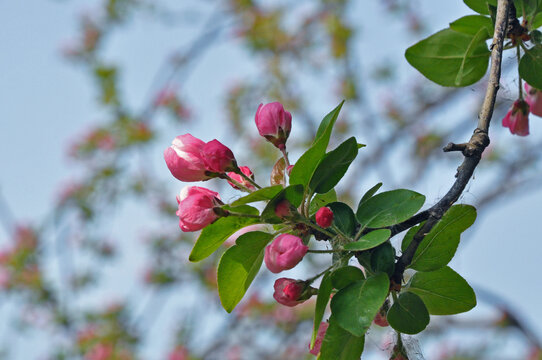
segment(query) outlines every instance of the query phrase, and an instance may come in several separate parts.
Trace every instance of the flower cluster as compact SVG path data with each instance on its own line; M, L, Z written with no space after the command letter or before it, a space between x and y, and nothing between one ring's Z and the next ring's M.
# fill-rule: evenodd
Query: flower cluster
M520 99L516 100L510 109L502 120L503 127L509 128L510 132L513 134L521 136L525 136L529 135L529 114L531 113L534 115L542 117L542 91L535 88L526 83L524 84L525 94L525 100L520 95Z

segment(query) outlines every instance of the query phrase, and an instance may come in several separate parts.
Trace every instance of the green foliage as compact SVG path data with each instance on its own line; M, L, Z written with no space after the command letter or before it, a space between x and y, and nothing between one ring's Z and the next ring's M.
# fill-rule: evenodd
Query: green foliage
M365 227L376 228L388 226L396 224L406 220L417 212L422 206L425 201L425 196L410 190L399 189L381 193L376 195L364 202L360 203L356 213L356 216L360 224Z
M480 15L469 15L460 18L451 23L450 24L450 28L455 31L470 35L476 35L480 29L486 29L487 33L485 38L488 39L493 36L494 28L492 20L489 17Z
M309 211L311 215L317 212L321 207L325 206L330 203L333 202L337 201L337 196L336 191L333 189L323 194L316 194L313 198L310 204Z
M355 137L351 137L336 148L325 155L319 163L312 176L309 183L309 188L311 192L321 193L325 193L333 189L343 177L351 163L356 158L358 151L358 146Z
M231 205L233 206L237 206L254 202L263 201L269 200L276 196L283 188L281 185L276 185L272 186L259 189L253 192L234 201Z
M542 89L542 45L538 44L531 48L532 49L527 49L521 59L519 65L519 73L521 77L528 83L532 86L538 89Z
M313 330L311 338L311 348L313 347L315 342L319 327L324 315L333 288L331 279L329 271L323 277L319 288L315 306L315 310Z
M357 220L356 219L353 211L347 204L339 202L334 202L326 205L333 211L333 224L344 234L348 236L352 236L355 232L357 224Z
M481 79L487 70L490 53L485 42L487 35L487 30L485 26L477 31L475 35L471 35L455 31L451 29L444 29L419 42L407 49L405 56L408 62L430 80L440 85L445 86L461 87L470 85Z
M283 219L281 219L275 215L275 209L278 203L284 200L288 200L292 206L296 208L301 204L303 197L303 185L292 185L287 187L282 190L270 200L262 212L261 218L268 223L281 223Z
M390 276L393 274L395 267L395 250L389 242L385 242L377 247L372 251L370 260L372 271L379 272L384 272Z
M330 277L331 278L331 282L334 288L339 290L344 288L355 282L366 279L363 273L359 268L352 266L345 266L333 271Z
M345 330L338 325L338 322L332 314L329 322L329 326L323 340L320 354L318 357L319 360L358 360L363 352L365 337L364 335L356 336Z
M387 320L392 328L399 332L407 334L416 334L424 330L429 323L430 317L427 309L420 297L413 293L407 292L402 292L387 313Z
M243 234L237 239L236 244L226 251L221 258L219 263L217 272L218 290L219 295L222 305L227 312L231 312L243 297L254 278L257 274L262 264L264 253L264 249L267 244L272 238L272 234L256 231Z
M476 209L469 205L454 205L446 212L442 218L425 237L417 249L410 266L408 267L421 271L434 271L447 265L453 257L457 249L460 239L461 233L471 226L474 222L476 218ZM415 234L422 225L409 229L402 242L402 251L405 251L412 240Z
M324 117L318 129L316 137L311 147L301 156L292 169L290 176L290 184L300 184L304 186L308 185L317 166L324 156L328 145L333 127L337 119L344 102L343 100L337 107Z
M219 248L222 243L227 240L227 238L240 229L249 225L255 224L260 222L259 219L242 217L229 216L227 217L220 218L210 225L209 225L202 230L189 256L189 260L193 262L201 261L210 255ZM258 214L257 208L255 210L254 215Z
M463 0L465 4L473 10L481 14L485 15L489 15L488 3L490 5L497 6L497 0Z
M370 232L361 237L358 241L346 244L343 248L347 250L357 251L361 251L371 249L378 246L388 240L392 232L388 229L379 229Z
M382 273L356 282L340 290L331 300L331 307L332 313L338 325L353 335L359 337L363 336L371 324L374 318L387 297L389 288L389 280L387 274Z
M417 294L424 302L430 314L437 315L450 315L468 311L476 306L476 297L474 292L466 280L449 267L445 267L439 270L431 272L417 272L412 278L406 288L407 291Z
M371 198L380 188L383 184L382 182L378 183L367 191L362 197L358 205L358 207L364 202Z

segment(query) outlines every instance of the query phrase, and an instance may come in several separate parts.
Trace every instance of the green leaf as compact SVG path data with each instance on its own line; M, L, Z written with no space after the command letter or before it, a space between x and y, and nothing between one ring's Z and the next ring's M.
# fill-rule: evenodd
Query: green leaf
M316 168L310 180L309 187L313 192L320 193L325 193L334 188L344 175L352 162L356 157L358 153L357 143L355 137L351 137L336 148L325 155Z
M479 15L469 15L460 18L451 23L450 24L450 28L455 31L471 35L476 35L480 29L486 29L487 33L485 38L488 39L493 36L494 29L492 21L490 17Z
M218 292L223 307L229 313L233 310L243 297L254 278L257 274L261 266L264 254L264 248L274 235L262 232L254 231L242 235L237 239L236 244L227 250L220 259L217 272Z
M442 86L450 86L459 87L471 85L481 79L487 70L490 53L485 42L486 33L486 29L480 29L475 36L465 34L449 29L444 29L419 42L407 49L405 56L408 62L430 80Z
M318 129L316 137L311 147L301 156L292 169L289 180L290 184L300 184L304 186L308 185L314 171L325 154L331 135L332 129L344 102L343 100L337 107L324 117Z
M538 30L532 30L530 34L532 42L536 44L542 44L542 32Z
M411 263L410 268L420 271L431 271L436 270L445 266L451 261L456 251L460 241L460 235L473 224L476 218L476 210L473 206L467 205L454 205L446 212L442 218L425 237L416 251ZM410 229L405 236L402 243L402 251L405 251L419 228L419 226Z
M345 235L352 235L355 233L357 222L353 211L347 204L339 202L334 202L326 205L333 211L333 224L339 228Z
M371 249L376 247L383 243L389 239L391 235L391 231L388 229L379 229L370 232L361 237L358 241L350 243L344 245L344 249L348 250L357 251L361 251Z
M427 309L421 298L415 294L408 292L403 292L393 304L387 314L387 320L392 328L399 332L407 334L416 334L424 330L429 323L430 317Z
M456 314L468 311L476 306L476 297L474 291L467 282L467 281L449 267L444 267L439 270L431 272L417 272L412 278L406 288L407 291L417 294L423 300L430 314L437 315L449 315Z
M542 25L542 12L541 12L537 14L532 21L531 25L532 29L537 29L541 27Z
M325 312L325 310L329 301L332 290L333 289L330 274L328 271L324 275L320 284L316 301L315 310L313 332L312 334L310 347L311 349L314 345L319 327Z
M232 206L227 204L222 206L222 209L230 211L234 213L246 214L253 215L257 215L259 214L259 210L251 206L247 205ZM234 216L236 215L231 215Z
M222 243L230 236L238 230L249 225L260 223L260 219L252 218L229 216L227 217L219 218L218 220L204 228L197 240L189 256L189 260L193 262L201 261L210 255L219 248ZM257 208L256 211L256 216L258 213Z
M280 185L276 185L272 186L259 189L253 192L234 201L230 206L237 206L254 202L270 200L280 192L284 188Z
M361 225L365 227L375 228L388 226L396 224L408 219L420 209L425 201L425 196L413 191L403 189L399 189L381 193L376 195L364 202L360 203L356 213L356 216Z
M330 278L331 278L331 282L334 288L339 290L344 288L355 282L366 279L363 273L359 268L352 266L344 266L332 272Z
M517 18L522 17L525 12L525 19L528 24L532 23L533 18L539 11L542 6L542 2L539 0L514 0L514 4L516 8Z
M303 185L290 185L282 190L270 200L262 212L261 218L268 223L282 223L283 220L275 215L275 209L278 203L283 200L287 200L291 203L293 207L297 208L301 203L303 196Z
M522 79L523 79L532 86L538 89L542 89L542 45L535 45L535 46L527 50L521 59L519 65L519 73Z
M389 280L387 274L381 273L380 274L352 284L340 290L331 300L331 309L334 316L339 326L356 336L363 336L371 324L374 318L387 297L389 288Z
M362 202L364 202L371 198L380 188L383 184L384 183L380 182L378 183L367 191L362 197L358 205L358 209Z
M317 212L321 207L325 206L330 203L333 202L337 201L337 197L336 193L334 189L333 189L323 194L316 194L313 198L310 204L309 211L311 215Z
M497 5L497 0L463 0L466 5L473 10L479 13L485 15L489 15L488 4L495 6Z
M363 352L364 346L365 336L355 336L350 333L339 326L333 315L332 315L329 322L329 326L324 337L320 353L318 357L319 360L359 360Z
M388 242L382 244L373 250L371 254L371 268L376 272L386 272L390 277L393 273L395 268L395 250L391 244Z

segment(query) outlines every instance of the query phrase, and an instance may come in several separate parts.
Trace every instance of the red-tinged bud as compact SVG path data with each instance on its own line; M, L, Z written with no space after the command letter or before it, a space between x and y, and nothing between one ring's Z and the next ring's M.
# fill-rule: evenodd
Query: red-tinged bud
M317 224L323 228L327 228L330 227L333 221L334 214L333 214L332 210L327 207L321 207L317 212L315 216L316 222Z
M317 335L315 340L314 345L310 350L310 353L317 356L320 352L321 346L327 330L329 326L329 323L325 322L321 322L321 323L318 329Z
M525 83L524 88L526 93L525 100L529 105L531 113L538 116L542 117L542 91L530 86L529 84Z
M295 210L291 204L288 200L284 199L277 203L277 204L275 208L275 215L281 218L285 218L290 217L295 213Z
M181 192L177 199L179 205L176 213L179 218L179 226L183 232L188 232L197 231L202 229L216 220L220 216L215 212L215 207L219 207L222 203L218 193L201 187L191 186L193 187L185 187Z
M255 115L255 121L260 135L264 137L279 149L284 149L286 141L290 133L292 117L290 113L286 111L281 103L277 102L264 104L260 104Z
M234 172L230 172L226 174L234 180L247 188L251 190L254 190L255 188L251 183L241 176L241 175ZM239 168L243 174L244 174L248 177L254 180L254 175L250 168L246 166L240 166ZM228 182L234 189L238 189L239 191L239 187L233 183L229 181Z
M508 127L511 133L521 136L525 136L529 135L529 121L528 117L529 113L529 104L523 100L519 99L516 100L511 108L503 119L502 122L503 127Z
M293 268L300 262L308 251L308 247L302 243L302 239L296 236L288 234L283 234L275 238L271 244L265 248L265 253L264 260L267 267L271 272L276 273Z
M202 148L201 154L207 171L218 173L225 173L231 171L235 171L237 168L236 161L232 151L227 147L215 139L205 144Z
M273 296L277 302L283 305L291 307L295 306L305 301L313 295L315 294L316 290L310 287L307 282L288 278L280 278L275 281L274 288L274 292Z

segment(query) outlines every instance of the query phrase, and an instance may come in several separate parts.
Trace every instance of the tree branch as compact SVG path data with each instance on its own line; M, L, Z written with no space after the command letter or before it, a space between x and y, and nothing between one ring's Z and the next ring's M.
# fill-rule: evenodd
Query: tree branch
M479 116L478 125L468 143L457 145L452 143L445 147L444 151L460 150L465 157L456 174L456 180L445 196L427 211L428 219L414 237L412 241L397 261L392 280L397 284L401 284L404 271L411 262L418 247L425 237L438 222L444 214L458 199L464 190L481 158L481 154L489 144L488 130L495 105L496 95L499 88L503 47L508 21L508 16L511 0L499 0L497 10L495 29L492 45L491 64L489 79L485 96Z

